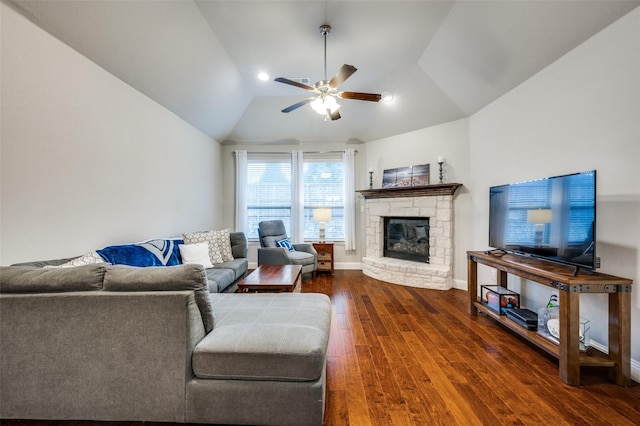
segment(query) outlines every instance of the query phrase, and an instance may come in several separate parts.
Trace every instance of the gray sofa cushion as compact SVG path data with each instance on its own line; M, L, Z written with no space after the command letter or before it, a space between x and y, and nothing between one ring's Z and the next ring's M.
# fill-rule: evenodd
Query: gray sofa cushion
M121 265L109 266L104 277L104 290L111 291L172 291L189 290L194 292L195 300L200 312L206 333L210 332L214 327L214 318L204 269L201 265L191 264L186 265L155 267L147 267L141 268Z
M234 275L233 281L238 279L242 277L246 272L248 268L248 259L244 258L238 258L233 260L214 265L212 269L228 269L233 271Z
M87 265L73 268L50 269L22 266L10 266L0 267L0 293L39 293L85 291L100 290L103 285L103 280L106 269L106 265Z
M267 380L286 381L314 381L321 377L325 365L331 317L331 303L326 295L309 293L303 294L286 293L274 294L212 294L211 298L216 317L216 328L197 345L192 358L195 377L210 379Z
M217 293L222 292L234 282L235 278L235 272L231 269L209 268L205 270L207 279L208 287L209 292L213 293Z

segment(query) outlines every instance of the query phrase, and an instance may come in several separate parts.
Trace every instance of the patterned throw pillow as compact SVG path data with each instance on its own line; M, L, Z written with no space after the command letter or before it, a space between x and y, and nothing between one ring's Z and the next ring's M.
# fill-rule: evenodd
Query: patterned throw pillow
M223 262L234 260L232 252L230 237L230 229L226 229L218 231L212 231L216 237L220 255L221 255Z
M290 242L289 239L285 239L277 241L276 240L276 244L278 247L285 248L290 251L294 251L294 248Z
M208 244L209 250L209 256L212 264L218 264L223 262L223 260L218 243L219 238L215 231L209 231L207 232L203 232L187 233L183 234L183 239L185 244L193 244L200 243L204 242Z

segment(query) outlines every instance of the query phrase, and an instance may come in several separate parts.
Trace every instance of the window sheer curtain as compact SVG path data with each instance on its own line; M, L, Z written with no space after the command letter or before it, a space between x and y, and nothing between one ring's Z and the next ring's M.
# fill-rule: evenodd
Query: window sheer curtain
M355 157L356 151L353 149L346 149L342 156L344 175L344 221L345 243L345 250L350 251L356 251L355 212Z
M237 232L242 232L247 233L247 198L248 176L248 166L247 151L242 150L235 152L236 173L236 197L235 220L235 227Z
M291 234L291 238L294 243L299 243L304 242L304 191L303 176L304 166L303 151L299 150L295 150L291 152L292 172L292 195Z

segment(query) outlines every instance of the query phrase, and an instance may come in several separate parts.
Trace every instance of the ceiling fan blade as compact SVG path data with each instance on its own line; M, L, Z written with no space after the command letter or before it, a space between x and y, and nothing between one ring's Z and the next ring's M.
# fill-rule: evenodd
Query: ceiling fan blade
M350 99L368 101L377 102L381 100L381 94L376 94L356 92L338 92L338 96L343 99Z
M310 91L315 91L315 88L292 80L280 77L274 79L274 81L294 86Z
M286 113L290 112L313 101L317 97L311 97L304 100L290 106L282 110L281 112Z
M329 86L336 88L349 78L349 77L358 70L353 65L344 64L332 78L329 83Z
M327 109L328 114L332 121L337 120L341 118L341 116L338 110L335 110L332 114L329 109L328 111Z

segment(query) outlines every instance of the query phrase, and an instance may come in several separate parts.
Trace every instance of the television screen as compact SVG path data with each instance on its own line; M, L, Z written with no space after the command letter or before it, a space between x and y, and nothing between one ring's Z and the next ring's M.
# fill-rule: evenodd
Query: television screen
M489 228L489 246L506 251L538 257L554 261L592 269L596 269L595 245L596 211L596 170L523 182L490 187Z

